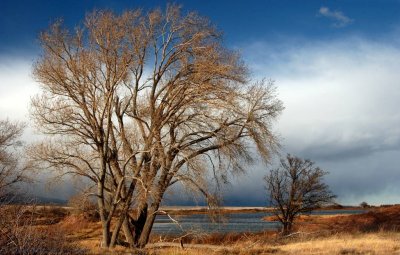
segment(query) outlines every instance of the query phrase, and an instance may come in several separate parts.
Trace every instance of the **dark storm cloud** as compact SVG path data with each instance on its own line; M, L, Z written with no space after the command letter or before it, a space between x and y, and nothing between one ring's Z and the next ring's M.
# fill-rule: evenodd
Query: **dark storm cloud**
M355 159L367 156L378 153L383 153L389 151L400 151L400 140L397 139L389 144L386 144L381 142L384 138L383 134L382 137L378 137L373 140L363 141L353 141L347 144L339 144L332 141L328 143L315 144L314 146L310 146L302 150L301 154L306 155L311 158L318 161L334 161L339 162L345 160L351 159Z
M258 42L248 47L246 53L258 60L252 63L257 71L266 70L276 82L280 96L286 107L276 129L281 133L283 146L282 154L289 153L313 160L317 165L330 172L326 179L334 193L338 194L338 201L345 203L358 203L364 200L378 204L382 203L400 201L400 190L397 186L400 180L400 170L398 166L398 160L400 156L400 116L398 112L400 96L400 74L397 69L400 64L400 51L398 46L389 41L371 41L365 38L349 37L331 41L324 41L295 45L288 43L277 51L266 43Z
M398 198L400 193L399 184L399 175L400 170L396 162L400 156L400 151L388 151L378 152L364 156L335 162L331 161L327 162L321 161L321 165L330 172L329 177L326 178L332 188L342 201L346 201L354 203L354 201L370 200L369 202L380 204L398 202Z

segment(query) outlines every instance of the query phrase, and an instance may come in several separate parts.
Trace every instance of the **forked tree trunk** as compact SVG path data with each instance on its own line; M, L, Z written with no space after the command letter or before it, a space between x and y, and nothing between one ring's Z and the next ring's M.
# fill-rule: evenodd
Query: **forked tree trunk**
M123 220L122 225L122 230L126 241L132 249L138 247L138 241L141 235L143 229L146 222L147 216L147 205L146 203L141 206L141 208L137 216L136 215L136 219L132 219L129 214L126 214Z
M126 240L131 248L143 248L148 242L151 232L156 216L156 212L159 207L159 203L157 204L153 204L150 210L147 209L147 204L143 205L136 219L131 220L129 215L122 216L120 217L124 217L120 228L116 228L111 236L110 228L110 224L102 220L103 230L103 247L109 248L113 248L115 246L117 239L119 230L122 229Z
M134 230L134 234L135 246L138 246L138 242L142 234L143 230L144 227L147 220L148 214L148 208L147 203L145 203L137 216L136 220L133 222Z
M130 225L129 219L130 220L129 216L128 216L126 217L125 218L123 222L122 229L122 230L124 234L126 242L129 244L130 248L134 248L135 246L135 240L134 236L133 229Z
M114 248L118 240L118 236L120 232L120 230L126 217L127 217L126 215L122 215L120 216L119 217L117 223L116 223L111 236L110 245L111 248Z
M139 248L143 248L148 242L151 231L156 217L156 212L158 209L158 205L157 205L153 207L152 208L147 216L146 220L137 243L137 247Z

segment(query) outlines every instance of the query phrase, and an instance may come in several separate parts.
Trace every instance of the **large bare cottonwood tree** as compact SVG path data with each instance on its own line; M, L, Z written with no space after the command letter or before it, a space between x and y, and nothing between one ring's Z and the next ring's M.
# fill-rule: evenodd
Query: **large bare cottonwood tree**
M119 15L108 11L96 11L88 15L81 26L71 32L58 21L39 37L44 52L34 67L34 76L41 85L42 93L32 100L32 115L39 129L48 136L48 140L35 147L30 153L45 167L67 174L86 177L95 184L99 212L103 228L102 244L106 247L113 247L117 242L121 230L131 247L142 247L146 244L163 196L169 187L180 182L201 192L211 204L215 198L208 188L207 178L210 172L217 177L226 174L228 170L243 170L242 164L252 159L256 150L266 160L276 145L276 139L271 130L272 122L284 108L277 98L272 84L261 82L250 84L247 70L238 54L225 48L222 44L220 34L207 19L192 13L182 15L179 7L170 4L164 11L158 9L145 13L138 11L127 11Z

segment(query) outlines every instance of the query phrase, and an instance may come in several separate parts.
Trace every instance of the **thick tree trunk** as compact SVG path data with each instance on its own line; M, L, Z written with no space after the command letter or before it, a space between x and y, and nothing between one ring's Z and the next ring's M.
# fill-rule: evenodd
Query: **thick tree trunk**
M100 182L98 185L98 192L99 196L97 200L98 202L99 213L102 226L102 241L101 245L102 247L106 247L108 248L110 244L110 222L108 219L107 211L105 207L103 195L103 189L102 191L103 186Z
M113 248L115 247L118 237L119 233L124 221L125 221L126 217L127 217L126 214L122 214L124 215L120 215L116 224L113 230L113 231L110 242L110 247Z
M109 222L103 222L102 220L102 243L101 247L103 247L108 248L110 244L110 226Z
M138 214L136 217L136 219L132 219L129 214L127 214L122 223L122 228L125 238L126 242L129 243L130 248L138 247L138 242L140 237L147 218L147 204L145 203L140 206L140 208Z
M122 226L122 230L123 232L125 237L125 241L129 244L130 248L134 248L135 246L135 238L133 229L130 224L130 219L129 215L126 216L124 220Z
M145 223L141 232L140 237L138 240L137 246L140 248L143 248L148 242L151 231L156 217L156 212L158 209L159 205L155 205L154 207L153 205L147 216Z
M283 226L282 233L283 235L287 235L291 233L292 227L292 222L288 221L284 221L286 222L283 222Z
M145 224L148 216L148 207L146 202L142 207L138 214L136 219L134 222L135 239L135 243L137 243L141 235Z

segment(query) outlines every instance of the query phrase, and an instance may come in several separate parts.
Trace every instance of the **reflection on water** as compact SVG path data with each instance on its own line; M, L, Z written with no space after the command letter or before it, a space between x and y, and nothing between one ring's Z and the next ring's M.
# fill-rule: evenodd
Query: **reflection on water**
M177 235L185 232L204 233L251 232L261 232L267 230L273 230L280 227L279 223L275 222L270 222L262 220L263 217L272 215L270 213L262 212L256 213L243 213L227 214L222 216L222 220L218 222L213 222L209 216L203 214L174 216L173 218L179 222L179 224L173 222L170 218L165 215L158 215L152 230L152 233L161 234L168 234ZM362 213L364 210L331 210L329 211L318 211L312 212L312 214L321 215L346 214L355 214Z

